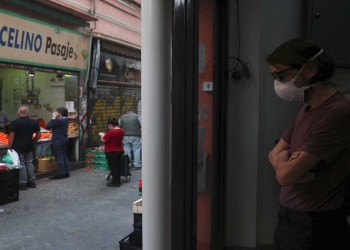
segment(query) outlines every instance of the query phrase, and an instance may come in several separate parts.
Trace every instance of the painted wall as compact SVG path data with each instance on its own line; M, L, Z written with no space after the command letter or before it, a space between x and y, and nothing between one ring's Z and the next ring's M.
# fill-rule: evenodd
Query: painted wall
M90 27L93 32L93 36L97 37L101 36L108 40L121 42L131 46L140 48L141 44L141 10L126 1L118 0L58 0L57 2L70 5L84 12L95 14L98 21L94 22L90 22Z

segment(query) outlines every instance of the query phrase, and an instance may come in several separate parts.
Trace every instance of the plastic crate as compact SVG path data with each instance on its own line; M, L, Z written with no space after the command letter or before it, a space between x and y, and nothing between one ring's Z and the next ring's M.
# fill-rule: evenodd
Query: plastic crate
M2 194L13 193L18 191L19 190L19 186L18 182L16 183L10 183L10 184L6 186L2 185L4 186L0 186L0 195Z
M13 180L1 181L0 184L0 190L4 188L7 188L11 186L16 186L18 190L19 184L19 179L15 179Z
M136 246L142 246L142 224L140 225L135 225L134 223L133 227L134 225L134 241Z
M142 226L142 212L141 214L139 213L135 213L133 214L134 216L134 225L138 225Z
M135 233L133 232L121 240L119 241L120 249L121 250L142 250L142 242L141 240L141 245L136 243Z
M19 192L17 188L17 191L13 192L10 192L0 193L0 205L4 205L9 203L14 202L19 200Z
M99 151L91 149L85 149L84 152L85 157L88 158L105 158L106 156L105 157L105 152L103 151Z
M19 182L19 169L12 169L14 170L6 171L0 171L0 186L1 184L2 183L9 183Z

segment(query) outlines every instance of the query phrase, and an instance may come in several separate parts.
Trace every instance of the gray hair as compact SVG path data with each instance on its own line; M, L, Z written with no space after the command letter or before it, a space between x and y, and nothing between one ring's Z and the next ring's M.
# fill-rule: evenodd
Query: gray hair
M29 115L29 110L27 106L20 106L18 109L17 114L28 115Z

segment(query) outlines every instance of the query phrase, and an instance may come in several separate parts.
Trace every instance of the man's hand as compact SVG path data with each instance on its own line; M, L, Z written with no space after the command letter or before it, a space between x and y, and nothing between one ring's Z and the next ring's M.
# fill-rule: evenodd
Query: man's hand
M276 166L278 159L278 154L286 150L288 150L290 149L290 145L282 139L280 139L277 144L269 154L269 160L271 164L275 169L276 167Z
M298 180L296 183L296 184L300 184L309 182L315 179L316 177L316 176L315 172L310 172L308 173L304 176L303 176L299 179ZM288 162L296 159L300 156L301 152L299 148L298 150L293 153L293 155L289 158Z
M291 157L287 154L286 150L278 154L276 166L275 168L276 172L276 178L279 183L283 186L304 183L314 180L316 176L315 172L310 171L320 159L316 156L300 150L296 150Z
M281 152L277 155L277 161L282 161L286 162L289 161L290 157L290 150L285 150Z
M58 113L56 110L54 113L53 111L52 118L54 120L57 118L58 114Z
M293 154L288 160L288 162L298 158L300 155L301 151L298 149L297 151L293 153Z

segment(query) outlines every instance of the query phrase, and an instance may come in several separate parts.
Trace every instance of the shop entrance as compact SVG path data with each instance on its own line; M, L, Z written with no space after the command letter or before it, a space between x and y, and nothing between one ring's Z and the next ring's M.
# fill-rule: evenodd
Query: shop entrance
M119 119L122 114L126 113L129 108L133 108L134 112L140 116L141 116L141 88L137 87L105 85L98 85L95 94L90 94L89 103L89 117L90 121L89 136L89 147L97 147L103 145L98 134L100 131L105 133L108 128L108 119L115 118Z
M52 69L39 68L17 65L4 64L0 69L0 90L1 96L0 103L1 111L4 112L10 121L17 119L17 109L21 106L29 107L30 117L38 121L41 131L41 137L35 146L34 169L37 172L42 172L49 171L49 169L39 169L39 159L45 158L51 156L51 135L50 131L46 130L46 125L50 120L54 111L59 107L66 107L69 111L68 115L69 121L68 133L69 141L67 148L68 157L70 162L79 162L79 123L77 114L78 106L78 73ZM2 139L0 145L0 159L7 153L8 140L6 140L8 132L8 124L0 124L0 128L4 125L0 133Z

